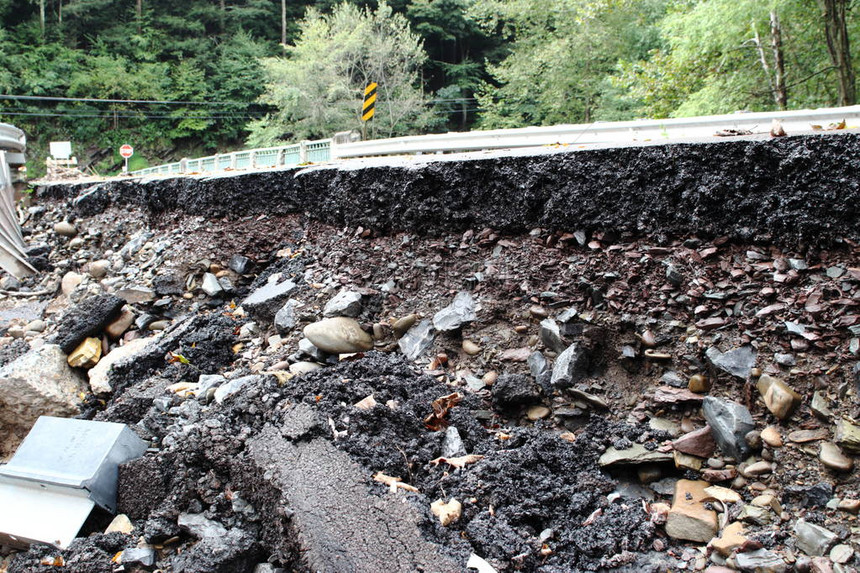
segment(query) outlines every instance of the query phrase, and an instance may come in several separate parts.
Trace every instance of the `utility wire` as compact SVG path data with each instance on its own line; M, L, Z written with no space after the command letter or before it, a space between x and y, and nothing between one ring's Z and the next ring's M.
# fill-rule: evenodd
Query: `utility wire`
M12 112L0 110L0 115L19 116L44 117L83 118L101 118L105 119L116 118L149 119L183 119L187 118L196 119L224 119L257 118L262 117L262 115L219 115L197 116L197 115L178 117L167 114L161 114L155 115L151 114L103 113L105 114L85 113L58 113L36 112Z
M36 96L0 94L0 100L20 100L43 101L95 102L100 103L125 103L148 104L173 105L254 105L260 105L253 102L227 101L198 102L190 101L161 100L110 99L57 97L51 96Z

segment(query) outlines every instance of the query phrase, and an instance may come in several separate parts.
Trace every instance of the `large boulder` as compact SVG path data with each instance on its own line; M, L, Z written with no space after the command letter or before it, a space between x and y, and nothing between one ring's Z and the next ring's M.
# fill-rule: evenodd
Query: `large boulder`
M83 378L67 364L67 356L58 345L45 345L27 353L0 369L0 458L9 455L26 435L39 416L46 415L69 417L79 413L80 394L86 390Z

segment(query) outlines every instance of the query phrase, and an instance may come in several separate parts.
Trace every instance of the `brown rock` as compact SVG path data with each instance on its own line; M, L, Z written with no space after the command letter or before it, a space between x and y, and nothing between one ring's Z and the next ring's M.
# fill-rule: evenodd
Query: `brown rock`
M517 362L526 362L531 353L531 349L527 347L523 347L521 348L509 349L502 352L499 360Z
M673 441L672 444L674 449L683 453L703 458L708 458L713 454L716 448L716 443L712 435L710 426L707 426L686 434Z
M112 339L117 340L130 328L134 321L135 317L133 312L127 307L123 307L120 315L113 321L105 327L106 334Z
M683 388L676 388L668 386L660 386L655 392L653 399L654 402L660 404L671 404L683 402L702 402L704 398L700 395Z
M769 411L777 418L781 420L787 419L801 402L801 396L784 382L777 378L765 374L758 379L756 386L762 396Z
M724 528L720 537L712 539L709 546L724 557L728 557L733 551L748 541L744 534L743 526L741 522L733 522Z
M827 467L832 470L845 472L850 471L853 467L853 459L845 455L839 447L835 443L829 442L822 442L820 445L819 458L822 463Z
M671 538L704 543L710 541L717 533L718 525L716 512L705 508L703 503L708 497L704 490L709 484L704 481L679 480L676 485L673 504L668 516L666 526L666 532Z
M817 429L815 430L798 430L791 432L788 436L789 441L797 443L806 443L826 439L828 436L828 429Z
M737 470L733 468L727 469L707 469L703 471L701 475L703 480L712 483L717 483L732 480L737 477Z
M711 386L710 380L702 374L696 374L691 376L688 382L688 388L691 392L700 393L706 393L710 390Z
M768 426L762 430L761 437L763 442L772 448L777 448L782 447L783 443L779 430L774 426Z

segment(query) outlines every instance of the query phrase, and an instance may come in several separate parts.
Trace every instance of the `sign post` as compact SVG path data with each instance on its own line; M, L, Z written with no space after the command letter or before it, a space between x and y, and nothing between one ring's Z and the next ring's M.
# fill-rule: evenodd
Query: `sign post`
M367 123L373 118L375 111L375 104L377 97L377 90L378 84L375 82L371 82L366 87L364 91L364 98L362 108L362 113L361 117L362 121L362 139L366 140Z
M120 155L124 158L124 166L123 173L128 174L128 159L133 156L134 151L132 146L128 144L125 144L120 147L119 151Z

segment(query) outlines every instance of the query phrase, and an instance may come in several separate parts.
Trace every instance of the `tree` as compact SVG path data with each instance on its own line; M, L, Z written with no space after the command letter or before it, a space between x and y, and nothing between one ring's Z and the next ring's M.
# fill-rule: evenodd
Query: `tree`
M603 97L611 89L607 78L611 76L620 57L644 54L654 40L643 34L661 12L662 0L643 0L636 2L621 0L548 0L538 6L527 0L481 0L473 7L473 14L485 27L510 39L510 53L500 64L487 66L491 81L484 84L478 96L482 110L481 125L485 127L511 127L584 121L589 122L600 117Z
M426 59L421 40L411 30L404 16L394 13L385 1L381 1L376 11L342 2L329 15L310 8L300 26L300 36L294 44L285 46L286 57L264 58L265 90L259 101L276 107L277 111L264 119L250 124L249 145L270 145L280 141L331 136L336 131L361 128L360 116L364 87L372 82L378 83L378 98L372 126L378 134L388 137L413 132L430 125L432 116L426 109L426 102L420 84L421 67Z
M826 42L831 61L837 72L839 91L838 103L842 106L854 105L856 101L855 76L852 61L847 23L847 13L849 0L818 0L824 22Z

